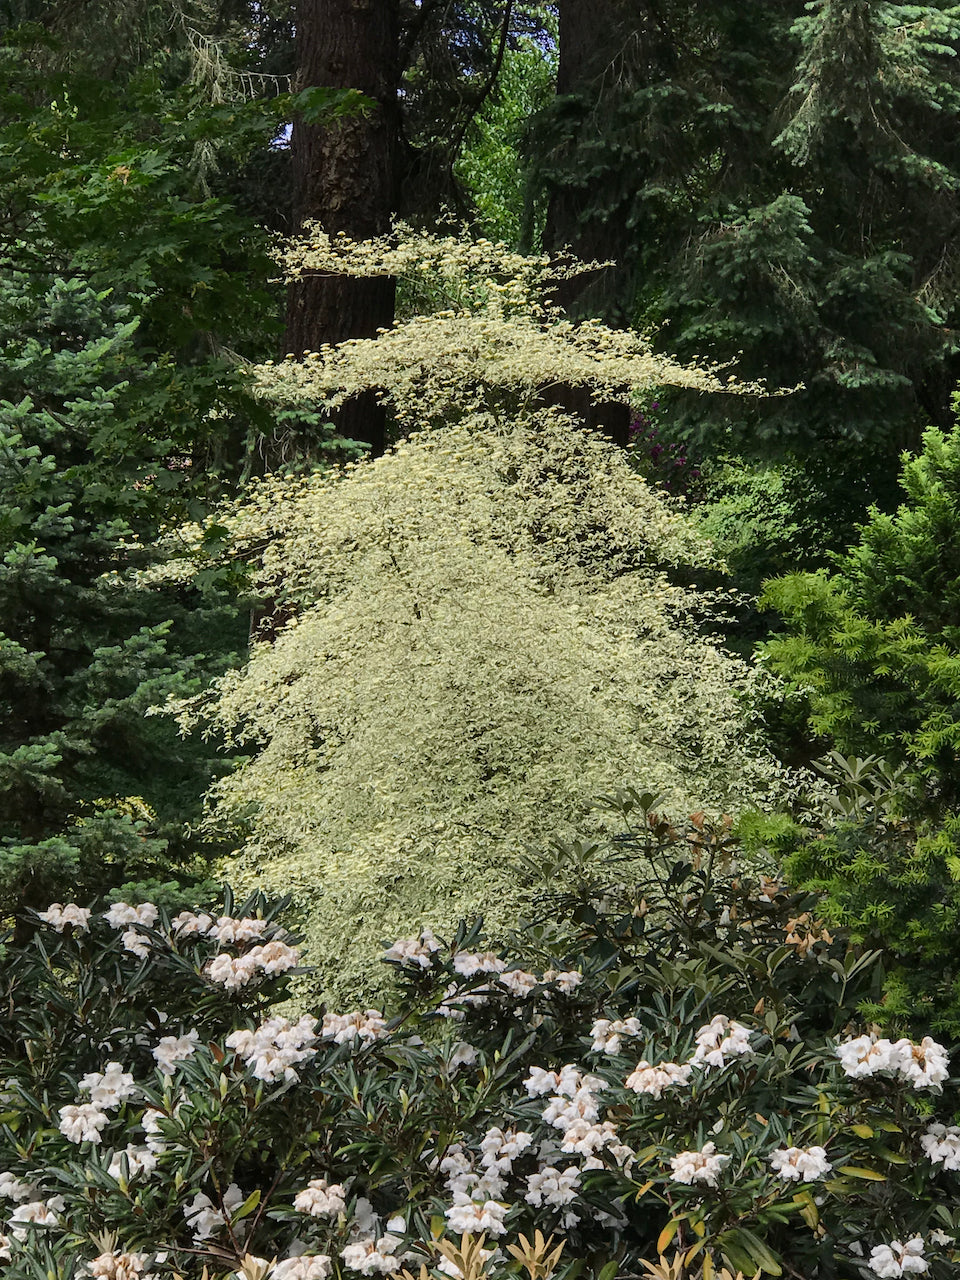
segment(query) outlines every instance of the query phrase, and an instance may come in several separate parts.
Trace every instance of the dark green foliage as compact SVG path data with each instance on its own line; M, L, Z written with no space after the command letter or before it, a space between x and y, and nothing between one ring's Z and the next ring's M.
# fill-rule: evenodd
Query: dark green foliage
M236 362L223 356L226 343L256 357L270 349L264 240L229 207L198 192L188 164L197 132L225 121L187 112L187 101L164 95L147 79L120 87L80 76L49 80L34 71L17 42L0 47L5 79L0 101L0 805L0 916L73 890L88 893L125 880L202 874L201 844L189 832L206 785L219 770L212 748L184 747L165 719L145 714L169 695L193 693L245 646L247 620L224 598L200 596L168 585L140 586L122 576L156 558L131 547L135 539L147 547L169 523L196 515L255 462L254 446L264 415L246 391Z
M928 781L939 803L954 806L960 797L960 611L960 433L926 432L921 456L905 460L901 483L908 498L892 516L872 508L857 545L835 560L834 570L790 575L768 582L762 601L784 617L787 632L771 640L763 650L772 668L806 690L810 701L810 728L845 753L878 754L908 766Z
M701 483L701 499L692 510L695 519L728 565L738 588L757 596L765 579L793 568L798 564L815 564L824 557L834 531L830 497L818 485L816 472L790 464L758 464L742 457L723 458L709 470Z
M182 745L166 720L144 714L170 694L194 692L244 641L243 623L233 608L204 606L169 588L139 589L118 577L135 565L127 545L135 531L153 528L163 502L179 494L184 475L147 435L168 403L169 366L142 357L134 347L137 325L126 307L79 279L50 281L46 293L31 296L17 272L0 285L0 311L17 316L31 336L15 350L11 327L0 327L0 596L3 620L0 644L0 913L56 896L72 885L89 892L125 878L189 870L197 849L183 829L214 766L208 751ZM161 482L165 474L175 482L168 490ZM217 656L203 658L208 644Z
M955 813L946 814L939 822L918 824L900 816L910 797L903 778L875 758L845 758L835 753L820 764L830 784L828 803L834 815L825 821L823 808L773 820L756 816L740 824L747 846L769 848L783 858L784 878L799 890L819 894L818 912L862 945L882 950L885 974L880 999L875 996L861 1005L864 1016L886 1028L928 1026L955 1041L960 1035L960 821Z
M739 373L779 386L805 385L796 395L737 408L703 397L675 396L664 405L690 444L762 458L815 457L819 486L831 496L836 529L843 530L870 499L888 501L900 449L917 444L924 421L944 427L955 369L956 193L960 179L960 62L960 20L951 6L877 3L873 0L751 0L623 7L620 62L579 97L559 99L541 120L537 149L540 177L548 190L577 202L585 241L601 254L605 228L630 228L618 289L624 314L666 324L660 341L680 358L708 354L738 361Z

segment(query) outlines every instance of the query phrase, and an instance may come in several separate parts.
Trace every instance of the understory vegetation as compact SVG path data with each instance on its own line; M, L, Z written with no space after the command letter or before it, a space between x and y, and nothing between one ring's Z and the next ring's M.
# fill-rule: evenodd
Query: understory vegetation
M954 7L851 0L557 4L127 0L106 7L0 0L0 1269L13 1280L805 1280L950 1279L960 1266L960 408L957 385L960 20Z

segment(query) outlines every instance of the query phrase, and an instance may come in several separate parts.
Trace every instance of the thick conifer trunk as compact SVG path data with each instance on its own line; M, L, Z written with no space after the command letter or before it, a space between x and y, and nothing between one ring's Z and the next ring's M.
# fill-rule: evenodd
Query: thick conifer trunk
M295 226L313 218L331 235L342 232L357 240L388 233L396 206L398 19L398 0L299 0L297 22L299 87L357 88L378 105L369 113L325 126L296 123L292 136ZM347 276L307 277L289 287L283 352L298 355L327 343L374 336L379 328L389 326L394 320L395 281L388 279L361 279ZM336 418L341 434L368 443L374 455L384 452L386 417L371 392L346 404Z
M594 115L606 100L613 100L623 79L630 31L625 0L595 0L588 5L579 0L559 0L559 58L556 93L561 97L579 97L583 103L579 134L572 143L570 180L554 186L549 199L544 237L545 247L555 253L569 247L578 259L622 261L629 245L629 228L618 219L584 219L585 204L595 195L589 179L577 179L577 153L589 139ZM573 318L591 315L617 325L625 320L617 296L617 268L613 267L559 283L555 298ZM588 388L561 386L550 389L543 398L549 403L558 404L622 446L628 444L630 415L628 407L616 403L593 404Z

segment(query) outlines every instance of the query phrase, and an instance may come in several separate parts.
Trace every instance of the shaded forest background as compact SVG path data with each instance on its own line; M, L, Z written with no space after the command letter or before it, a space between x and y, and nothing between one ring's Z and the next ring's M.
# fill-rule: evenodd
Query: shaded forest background
M786 764L804 764L831 746L913 762L927 789L919 810L953 803L956 693L942 670L895 674L888 642L864 656L861 608L876 628L930 600L926 648L956 645L943 588L957 541L953 512L890 560L892 534L879 532L849 571L860 585L838 605L783 586L755 604L762 582L794 570L822 571L860 537L858 526L897 509L902 452L920 453L926 427L950 432L957 362L960 147L960 22L949 5L769 0L531 4L321 0L63 3L5 0L0 10L0 914L22 918L23 908L135 884L161 902L199 893L236 836L201 823L205 790L232 767L214 739L182 738L159 704L199 693L287 619L252 588L247 565L215 557L186 583L156 572L178 526L205 519L205 547L215 553L223 529L208 517L260 475L328 468L391 447L402 428L371 390L331 413L267 406L249 387L250 364L366 336L431 305L409 281L332 274L278 282L273 241L312 219L358 240L389 234L398 218L425 232L457 225L513 248L605 263L554 289L567 315L651 332L655 349L678 359L729 362L737 377L794 393L734 398L669 386L644 405L597 404L581 387L552 385L543 396L616 442L648 482L679 498L716 542L749 600L728 625L724 643L745 655L792 619L800 629L830 615L803 654L769 651L830 703L779 708L771 737ZM909 743L889 725L937 687L935 724L918 712ZM860 698L879 668L895 687L880 710ZM951 503L955 459L948 453L939 473Z

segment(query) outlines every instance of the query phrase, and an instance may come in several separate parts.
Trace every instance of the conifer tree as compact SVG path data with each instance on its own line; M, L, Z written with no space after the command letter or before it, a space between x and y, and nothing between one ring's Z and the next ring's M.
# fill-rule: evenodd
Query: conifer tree
M764 375L780 386L805 385L794 398L727 409L723 402L679 396L670 401L671 417L690 441L767 457L814 457L837 506L892 490L900 448L917 447L924 422L946 427L955 366L956 193L959 181L960 21L950 4L907 5L858 0L683 4L663 1L625 8L619 24L585 23L572 34L578 48L561 50L561 62L587 69L539 120L536 136L537 169L555 210L564 210L562 234L594 256L620 258L616 303L633 320L667 322L658 341L681 359L695 352L738 359L745 377Z
M767 583L764 602L776 609L786 621L786 633L766 643L765 652L774 669L796 683L809 699L811 729L845 754L880 755L925 780L933 809L955 808L960 800L960 598L960 432L933 429L925 433L923 452L915 458L905 455L901 483L907 498L892 516L872 508L858 543L836 559L832 572L787 575Z

